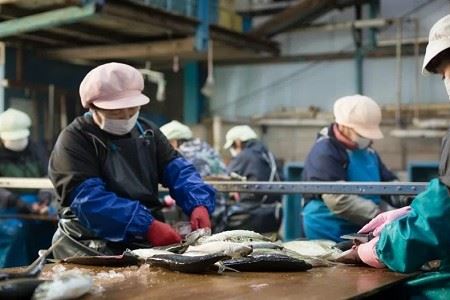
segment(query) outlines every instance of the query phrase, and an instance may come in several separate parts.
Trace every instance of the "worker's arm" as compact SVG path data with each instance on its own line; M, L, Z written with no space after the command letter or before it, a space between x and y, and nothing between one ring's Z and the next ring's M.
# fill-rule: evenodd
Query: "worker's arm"
M175 199L176 203L183 211L186 215L190 216L192 212L196 207L203 206L207 209L210 214L215 210L215 190L210 186L204 183L200 175L192 164L185 159L178 155L170 144L167 139L157 127L153 127L157 150L158 162L158 174L161 184L169 188L170 196Z
M6 189L2 188L0 188L0 209L10 209L15 208L18 213L28 213L32 212L32 207L20 199L20 197L16 194Z
M87 179L71 193L71 203L70 207L73 213L78 217L81 224L92 231L98 236L107 240L115 242L138 239L144 240L149 226L154 220L149 210L138 201L120 197L106 189L105 182L99 177Z
M380 238L375 247L375 252L379 260L392 270L402 272L410 272L418 270L425 263L432 260L449 258L450 240L450 198L447 186L440 182L439 179L434 179L429 184L426 190L417 196L411 204L411 210L408 215L393 222L385 226L381 233Z
M364 198L357 195L339 194L323 194L322 198L327 207L336 215L345 219L355 224L360 225L364 225L372 219L381 212L377 204L369 200Z

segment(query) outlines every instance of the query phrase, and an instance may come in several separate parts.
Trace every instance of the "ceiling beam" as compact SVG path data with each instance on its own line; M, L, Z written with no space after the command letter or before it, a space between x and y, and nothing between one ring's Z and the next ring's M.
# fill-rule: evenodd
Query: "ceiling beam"
M309 22L330 11L335 8L341 8L349 5L353 5L357 1L363 4L369 1L365 0L356 0L352 1L344 0L302 0L294 5L287 8L259 26L250 31L251 34L257 36L272 36L284 31L292 27Z
M53 50L49 50L42 53L50 58L66 60L69 59L94 60L128 59L143 58L168 58L176 55L180 56L194 52L194 38L182 38L180 39L176 39L164 41L140 43L135 43L115 45L89 46L85 47L67 48Z
M218 65L242 65L263 64L296 63L319 62L324 61L347 60L354 59L355 55L354 51L343 51L339 52L331 52L308 54L288 55L276 57L251 57L223 60L218 62ZM365 53L365 57L370 58L378 58L395 57L396 53L395 50L395 46L387 46L383 47L379 47ZM407 44L402 47L402 56L411 56L415 55L414 49L414 45ZM419 49L419 53L421 54L425 53L426 43L421 43Z
M280 50L279 51L278 43L261 38L252 36L247 34L240 33L226 29L216 25L210 25L210 35L213 40L218 40L222 42L238 48L246 49L250 49L256 51L265 52L269 53L273 55L278 55Z
M135 4L130 2L113 0L108 0L102 9L102 14L124 18L157 26L164 29L168 34L173 33L183 33L194 34L198 24L197 20L183 16L171 14L172 13L142 5Z
M41 30L61 25L73 23L92 16L95 15L97 9L95 4L89 4L81 7L77 6L70 6L65 8L57 9L32 15L4 21L0 23L0 38L3 38L29 32Z

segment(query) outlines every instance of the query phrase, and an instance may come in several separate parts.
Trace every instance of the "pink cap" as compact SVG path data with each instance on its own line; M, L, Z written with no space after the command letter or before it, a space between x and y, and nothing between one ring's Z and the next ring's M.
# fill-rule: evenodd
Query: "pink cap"
M138 70L131 66L120 63L108 63L99 66L90 71L81 82L79 91L83 108L91 108L93 103L97 107L104 109L120 109L145 105L151 100L141 92L144 88L144 80L142 75Z

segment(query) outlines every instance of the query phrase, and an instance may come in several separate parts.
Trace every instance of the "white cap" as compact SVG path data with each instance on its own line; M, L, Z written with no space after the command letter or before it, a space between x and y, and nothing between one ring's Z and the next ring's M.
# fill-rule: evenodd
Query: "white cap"
M450 48L450 15L447 15L439 20L434 24L430 30L428 44L426 48L422 70L422 74L428 74L431 72L427 68L427 66L433 58L435 58L438 54L447 49Z
M231 147L233 143L237 140L239 140L243 142L253 139L257 139L258 137L256 133L249 126L245 125L240 125L242 126L236 126L231 128L226 134L226 142L223 149L227 149Z
M191 129L187 126L175 120L172 121L160 127L161 132L165 135L168 140L170 140L191 139L193 135Z
M0 114L0 138L4 140L16 140L25 138L30 135L29 127L31 126L31 120L29 116L25 113L21 111L11 108Z
M379 126L381 122L381 110L377 103L372 99L368 97L360 95L353 95L340 98L334 103L334 114L336 123L352 128L361 136L370 139L379 139L383 138L383 134L381 131Z

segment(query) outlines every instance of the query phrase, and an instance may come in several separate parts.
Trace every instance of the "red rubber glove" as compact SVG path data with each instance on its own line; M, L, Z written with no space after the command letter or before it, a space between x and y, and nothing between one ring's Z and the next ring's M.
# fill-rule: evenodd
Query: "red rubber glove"
M149 242L150 242L152 246L162 246L169 245L181 242L181 238L179 234L169 225L160 221L154 220L149 227L147 233L147 238Z
M207 210L204 206L198 206L192 211L190 219L191 225L193 231L198 229L201 228L211 228L211 224L208 211Z

